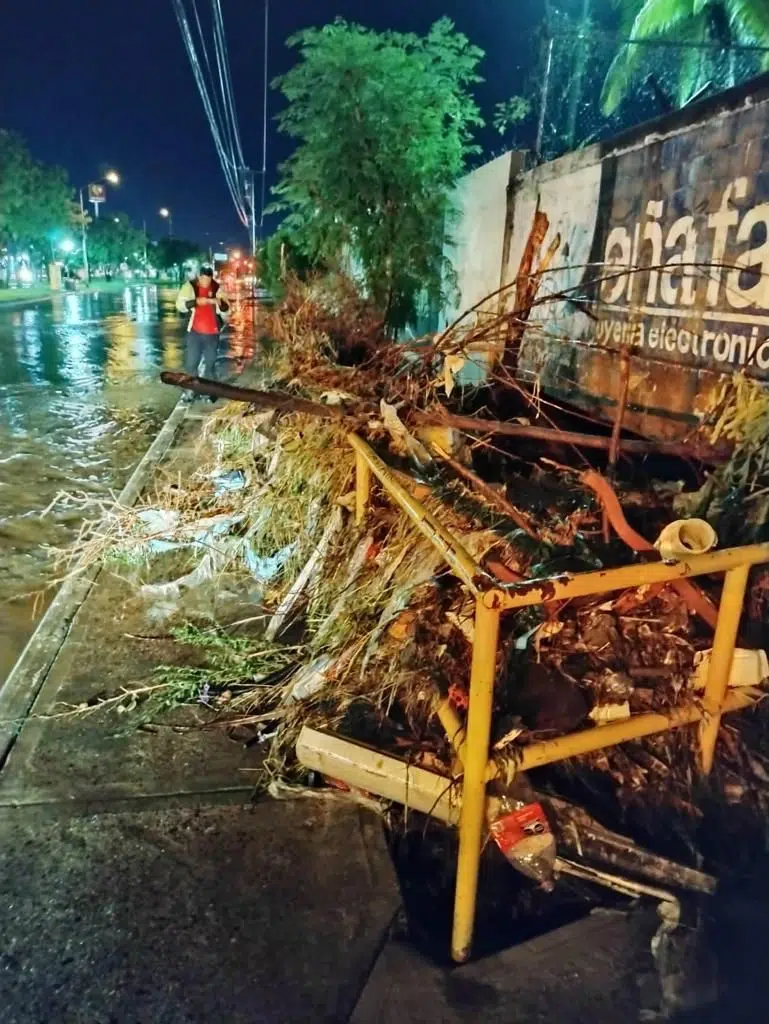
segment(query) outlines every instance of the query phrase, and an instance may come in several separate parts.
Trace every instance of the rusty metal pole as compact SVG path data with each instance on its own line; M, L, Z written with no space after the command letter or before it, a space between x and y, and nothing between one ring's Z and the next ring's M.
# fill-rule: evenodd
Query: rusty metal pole
M620 357L620 383L617 408L611 436L608 459L608 477L613 483L614 473L620 451L620 438L628 397L630 369L630 359L628 350L623 347ZM608 514L604 506L602 517L602 531L604 543L609 543L610 536Z

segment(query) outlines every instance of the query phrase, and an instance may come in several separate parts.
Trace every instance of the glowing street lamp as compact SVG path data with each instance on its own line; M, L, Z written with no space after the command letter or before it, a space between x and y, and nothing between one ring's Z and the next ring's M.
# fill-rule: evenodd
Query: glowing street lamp
M108 182L114 186L118 186L121 180L118 172L113 169L105 171L104 180Z
M61 240L58 244L59 249L66 254L70 254L76 249L76 244L73 239L67 237Z
M169 237L173 237L173 223L172 214L170 210L166 207L162 207L158 212L160 217L168 221L168 231Z

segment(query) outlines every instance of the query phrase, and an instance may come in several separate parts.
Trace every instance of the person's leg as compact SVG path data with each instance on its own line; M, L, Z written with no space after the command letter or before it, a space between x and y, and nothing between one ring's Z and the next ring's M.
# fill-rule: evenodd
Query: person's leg
M212 335L207 337L203 343L203 376L208 379L212 380L216 380L216 363L218 347L218 335Z
M194 331L188 331L185 337L185 348L184 365L185 373L191 376L197 376L201 356L202 340L201 335Z

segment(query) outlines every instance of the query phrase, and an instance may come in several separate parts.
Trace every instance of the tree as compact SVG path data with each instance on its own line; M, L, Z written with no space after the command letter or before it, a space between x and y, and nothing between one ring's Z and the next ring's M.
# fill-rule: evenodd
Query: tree
M288 227L282 226L265 241L260 254L262 284L276 298L281 295L286 274L291 273L303 279L312 271L321 269L321 265L309 257L303 249L300 241Z
M616 0L621 19L621 29L624 39L653 40L671 40L694 44L710 44L725 51L736 44L769 46L769 3L765 0ZM645 45L624 42L609 68L604 84L601 100L603 112L608 116L616 110L644 62ZM677 73L677 103L683 106L701 87L708 77L709 49L694 45L683 50ZM761 56L760 66L765 69L769 67L769 51Z
M141 262L146 240L144 232L136 228L125 214L112 214L93 219L88 229L88 246L90 262L93 268L99 267L113 274L123 262L131 266L138 266Z
M182 266L185 262L200 261L204 258L202 249L197 243L177 238L163 238L155 244L154 261L161 270L168 270Z
M17 247L48 242L52 233L69 229L74 224L74 208L72 190L64 170L34 161L23 139L16 133L0 130L0 242L8 246Z
M420 294L437 301L445 287L444 238L452 213L450 192L465 168L466 157L478 149L472 145L471 130L483 122L468 88L479 79L475 71L483 54L444 17L424 37L393 32L378 33L340 19L321 29L306 29L288 41L300 53L299 63L275 83L289 103L278 119L280 130L297 141L295 153L282 165L275 209L289 211L285 222L310 258L338 267L347 253L389 326L395 329L413 316Z

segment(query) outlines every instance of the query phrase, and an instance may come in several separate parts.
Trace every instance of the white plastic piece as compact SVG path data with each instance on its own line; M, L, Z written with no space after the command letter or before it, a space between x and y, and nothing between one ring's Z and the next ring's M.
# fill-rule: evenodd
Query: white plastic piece
M589 716L594 723L599 726L630 718L631 713L629 701L624 702L600 705L596 705L591 711Z
M769 679L769 659L765 651L761 649L751 649L735 648L728 684L730 688L757 687L764 681ZM712 650L706 650L695 655L694 672L692 679L694 689L700 691L705 689Z
M688 556L706 553L718 545L718 537L712 526L704 520L692 518L674 521L664 528L654 545L661 555L664 562L677 562Z

